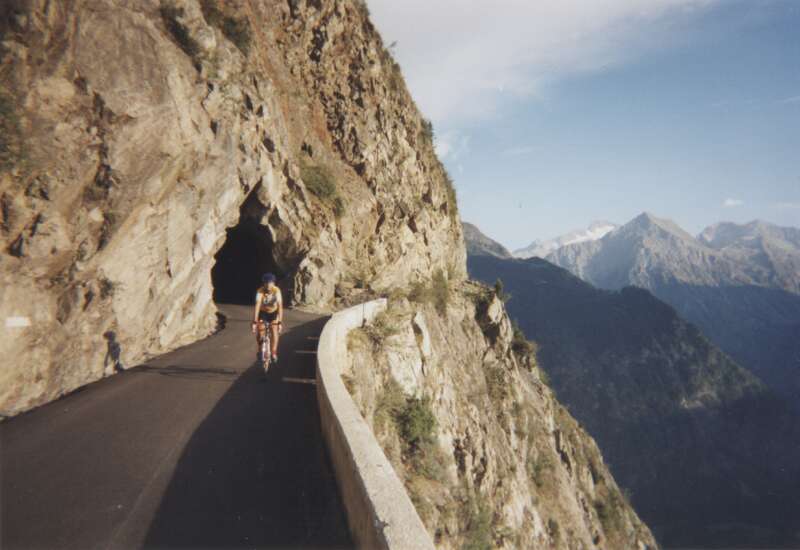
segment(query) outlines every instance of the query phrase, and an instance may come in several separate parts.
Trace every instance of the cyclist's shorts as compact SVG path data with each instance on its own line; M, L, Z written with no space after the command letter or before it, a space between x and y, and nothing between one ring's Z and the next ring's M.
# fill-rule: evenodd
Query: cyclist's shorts
M262 310L263 311L259 311L259 320L268 324L277 320L278 315L277 311L270 313L266 312Z

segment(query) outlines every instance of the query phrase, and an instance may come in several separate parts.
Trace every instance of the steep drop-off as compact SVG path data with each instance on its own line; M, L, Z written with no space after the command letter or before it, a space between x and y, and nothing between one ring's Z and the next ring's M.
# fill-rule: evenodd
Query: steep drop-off
M393 293L388 309L370 325L349 334L351 365L342 377L405 485L438 548L579 548L634 549L655 548L655 542L648 528L639 520L609 472L594 441L553 395L536 364L534 350L514 332L501 301L485 286L470 282L455 285L442 280L428 287Z
M465 277L465 256L452 185L433 152L431 127L417 112L394 61L388 55L361 2L175 0L58 2L11 0L1 6L0 114L4 131L0 149L0 319L4 320L0 342L0 413L11 416L106 375L209 334L216 325L214 298L235 299L251 295L260 271L277 270L293 303L325 305L365 285L380 291L398 281L414 281L440 268L457 280ZM251 272L242 277L230 266L248 265Z

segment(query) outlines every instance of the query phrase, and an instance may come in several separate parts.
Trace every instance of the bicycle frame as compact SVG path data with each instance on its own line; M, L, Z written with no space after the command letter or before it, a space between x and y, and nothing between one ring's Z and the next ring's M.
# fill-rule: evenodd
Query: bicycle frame
M258 321L258 335L260 342L260 359L265 371L269 364L271 355L269 328L267 324L262 321Z

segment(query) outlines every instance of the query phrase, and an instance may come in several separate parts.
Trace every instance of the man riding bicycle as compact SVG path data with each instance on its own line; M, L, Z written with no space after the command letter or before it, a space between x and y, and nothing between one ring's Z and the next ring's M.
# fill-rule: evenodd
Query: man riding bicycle
M262 278L263 285L257 291L255 304L254 319L252 326L252 330L256 335L259 349L268 329L269 330L271 363L276 363L278 359L277 351L279 335L282 327L283 308L281 291L276 284L276 276L272 273L265 273Z

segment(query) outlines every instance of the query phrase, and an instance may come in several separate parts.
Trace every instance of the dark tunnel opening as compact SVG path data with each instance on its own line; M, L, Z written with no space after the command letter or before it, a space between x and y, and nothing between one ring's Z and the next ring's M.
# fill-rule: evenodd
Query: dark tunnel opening
M216 303L253 304L257 288L261 285L261 277L266 272L272 272L281 280L283 275L274 258L272 237L268 228L259 223L265 212L265 208L258 200L255 192L251 192L241 207L239 223L226 231L226 241L215 256L216 261L211 273L214 291L213 296Z

